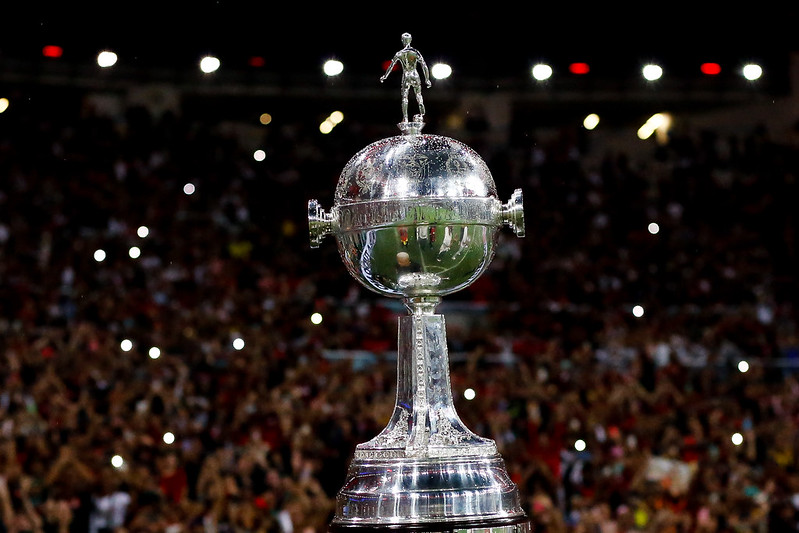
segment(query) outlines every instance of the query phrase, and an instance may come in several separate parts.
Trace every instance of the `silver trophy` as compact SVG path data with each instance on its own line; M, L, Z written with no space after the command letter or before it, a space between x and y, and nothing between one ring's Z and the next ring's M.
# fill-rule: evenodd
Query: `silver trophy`
M367 288L385 296L402 298L409 314L399 318L396 403L387 427L371 440L357 445L344 486L339 491L331 530L384 529L424 531L492 531L504 533L531 531L517 488L510 478L494 441L474 434L464 425L453 406L444 316L434 312L442 297L471 285L486 269L494 255L500 228L506 224L520 237L525 234L521 191L517 189L506 204L499 200L490 170L480 156L466 145L452 138L422 133L424 111L417 68L420 64L429 85L427 67L418 51L410 47L410 34L402 35L405 47L397 53L381 81L388 76L396 62L402 65L403 122L399 124L401 135L380 140L362 149L345 166L338 181L333 207L326 213L315 199L308 202L311 247L318 247L326 234L335 235L342 259L351 275ZM413 88L421 112L408 121L408 92Z

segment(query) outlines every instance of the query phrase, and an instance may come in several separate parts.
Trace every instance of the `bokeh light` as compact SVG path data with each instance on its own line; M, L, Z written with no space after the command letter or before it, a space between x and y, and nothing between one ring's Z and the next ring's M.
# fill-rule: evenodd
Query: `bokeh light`
M140 248L136 246L131 246L128 252L129 257L135 259L140 257L141 255L141 250Z
M584 75L590 73L590 67L588 63L582 62L574 62L569 65L569 71L574 74L580 75Z
M206 56L201 59L200 64L200 68L202 72L207 74L214 72L219 69L221 65L221 61L217 58L213 56Z
M445 63L435 63L431 68L431 76L435 79L439 80L449 78L452 74L452 70L451 66Z
M731 436L731 442L736 446L740 446L743 442L743 436L741 433L737 432Z
M110 51L104 50L99 53L97 57L97 63L100 67L107 68L112 66L116 63L118 58L116 53Z
M640 305L635 305L632 309L632 313L635 317L639 318L643 316L644 314L644 308Z
M111 465L115 468L119 469L120 468L124 465L124 459L119 455L114 455L111 459Z
M547 64L540 63L533 66L531 71L533 78L539 81L543 81L548 79L553 75L553 70L551 66Z
M653 222L648 225L647 229L648 229L649 233L654 235L658 233L659 233L660 228L658 224L654 222Z
M260 162L265 160L266 156L265 150L259 149L253 153L253 156L254 160Z
M235 350L241 350L245 347L245 342L242 338L238 337L232 341L232 345Z
M4 98L0 98L0 113L1 113L5 112L8 108L10 104L9 100L7 98L3 97Z
M738 363L737 367L740 373L747 373L750 368L750 366L748 362L744 360L742 360Z
M585 441L582 439L577 439L574 444L574 447L576 451L581 452L585 450L587 446Z
M131 340L127 339L123 339L120 343L120 349L125 352L128 352L133 348L133 344Z
M644 78L648 81L655 81L661 78L663 74L663 68L656 64L646 64L642 69L642 74Z
M161 350L157 347L154 346L149 349L148 354L150 358L154 360L159 358L161 355Z
M470 401L474 399L476 397L476 393L474 389L470 388L466 388L468 389L465 389L463 395L465 399Z
M742 69L742 74L746 80L753 81L758 79L762 76L763 72L761 65L756 64L746 64Z
M175 436L172 432L166 431L168 432L165 432L162 438L164 443L169 445L174 443L175 441Z
M313 324L318 325L322 323L323 319L321 313L315 312L311 315L310 319Z
M141 238L146 238L149 234L149 230L147 226L140 226L137 230L137 235Z
M183 187L183 192L187 195L192 195L196 190L196 186L192 183L186 183Z
M341 123L344 119L344 114L340 111L335 111L330 114L328 118L332 123L337 125Z
M598 115L593 113L586 116L583 121L583 127L588 130L593 130L598 126L600 119Z
M325 62L323 66L323 71L326 75L331 77L339 75L343 72L344 68L343 63L337 60L332 59Z
M56 45L45 45L42 50L42 55L46 57L53 58L58 58L62 57L63 53L63 47Z
M101 262L105 260L107 256L106 252L102 249L98 249L94 252L93 256L96 262Z
M643 140L647 139L657 132L663 139L671 126L671 115L667 113L655 113L638 129L637 134L639 139Z

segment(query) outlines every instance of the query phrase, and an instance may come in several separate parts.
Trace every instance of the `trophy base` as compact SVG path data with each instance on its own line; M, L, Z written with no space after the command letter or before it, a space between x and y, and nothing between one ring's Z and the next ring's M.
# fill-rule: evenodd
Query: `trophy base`
M410 531L479 531L488 528L497 533L523 533L527 518L521 504L517 488L508 476L503 459L497 454L489 456L456 457L443 459L356 459L351 463L347 481L337 496L336 513L331 525L331 531L405 530Z
M482 519L455 522L445 521L420 524L389 524L377 526L367 526L343 524L331 524L328 531L332 533L379 533L407 531L417 533L533 533L532 525L527 517L512 519Z

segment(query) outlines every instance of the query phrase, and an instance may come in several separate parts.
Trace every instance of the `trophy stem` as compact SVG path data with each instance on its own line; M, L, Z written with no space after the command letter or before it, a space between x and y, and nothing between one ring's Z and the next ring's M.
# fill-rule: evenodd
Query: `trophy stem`
M493 440L479 437L466 428L455 411L451 388L444 316L433 313L440 297L425 296L406 298L409 315L399 317L397 395L393 413L385 429L373 439L357 446L345 485L338 493L334 526L341 528L351 527L404 528L446 524L467 529L480 524L514 527L505 531L524 531L524 514L517 489L509 477L504 463Z
M404 299L404 303L406 307L411 315L430 315L434 314L436 306L441 302L441 297L435 296L418 296L414 297L409 297Z

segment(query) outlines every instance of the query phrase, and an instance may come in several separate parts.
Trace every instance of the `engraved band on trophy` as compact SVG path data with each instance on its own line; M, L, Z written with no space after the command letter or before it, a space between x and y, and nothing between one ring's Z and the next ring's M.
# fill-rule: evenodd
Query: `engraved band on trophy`
M397 53L380 81L385 80L397 62L402 65L402 121L398 126L402 134L374 142L353 156L341 172L331 210L327 213L315 199L308 202L309 229L312 247L318 247L325 235L334 235L343 261L350 274L368 289L389 297L402 298L409 314L398 319L397 391L394 410L386 427L373 439L357 445L345 483L338 495L331 530L362 529L397 529L423 531L452 531L491 527L493 532L530 532L530 525L519 496L493 440L477 436L464 425L453 407L444 316L434 312L442 297L469 286L486 270L494 254L500 228L507 224L518 237L525 235L521 191L516 189L507 203L500 202L491 173L482 158L467 145L447 137L422 133L424 110L418 66L430 86L428 69L420 53L410 46L411 35L402 34L403 49ZM408 95L413 89L420 112L408 122Z

